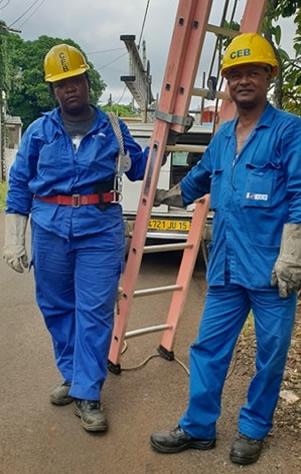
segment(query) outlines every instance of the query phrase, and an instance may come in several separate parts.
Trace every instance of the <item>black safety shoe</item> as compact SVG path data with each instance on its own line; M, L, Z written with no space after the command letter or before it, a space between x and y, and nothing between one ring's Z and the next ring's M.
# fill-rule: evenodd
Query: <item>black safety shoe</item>
M257 461L261 453L264 441L250 438L240 433L237 437L232 446L230 454L230 458L232 462L238 464L245 465L253 463Z
M65 382L56 387L50 395L50 400L52 404L61 406L69 404L74 401L73 397L69 395L69 391L71 386L71 382Z
M183 430L180 426L175 427L169 431L171 432L155 433L151 435L151 446L157 451L161 453L175 453L180 452L184 450L192 448L202 450L206 450L214 448L216 440L215 439L207 440L203 440L194 438Z
M105 431L108 429L108 425L105 413L103 408L99 401L81 400L79 399L75 401L74 410L75 415L81 418L81 424L85 430L94 432L101 431Z

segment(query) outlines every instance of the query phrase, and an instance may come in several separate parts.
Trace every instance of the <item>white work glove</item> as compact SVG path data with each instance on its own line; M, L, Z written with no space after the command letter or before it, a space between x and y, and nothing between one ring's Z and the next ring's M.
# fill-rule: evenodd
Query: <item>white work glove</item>
M278 285L279 289L279 294L281 298L286 298L288 294L297 291L301 289L301 224L285 224L283 230L280 252L273 269L271 282L272 286Z
M3 251L3 257L8 265L17 272L22 273L24 272L24 268L28 268L28 259L26 250L25 245L25 235L28 217L18 214L12 213L14 214L6 214L5 219L5 243Z
M179 183L176 185L168 190L161 189L157 189L156 192L153 206L158 206L162 204L165 204L170 206L183 208L184 206L183 200L182 197L180 184Z

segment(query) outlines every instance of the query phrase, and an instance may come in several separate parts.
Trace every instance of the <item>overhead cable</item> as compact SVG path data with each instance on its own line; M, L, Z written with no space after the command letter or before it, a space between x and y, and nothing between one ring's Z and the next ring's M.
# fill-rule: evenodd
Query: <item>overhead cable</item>
M42 5L45 1L46 0L42 0L40 4L38 5L37 6L33 11L28 18L23 21L20 26L21 27L31 18Z
M103 50L91 52L85 53L88 55L93 54L97 54L109 52L120 50L123 50L124 48L125 47L121 47L112 49L104 50Z
M10 2L12 0L7 0L6 4L1 7L0 6L0 10L4 9ZM1 5L2 1L3 1L5 0L1 0L0 3Z
M111 61L102 66L99 66L99 69L103 69L109 65L116 61L122 57L123 57L128 53L126 52L121 55L117 57Z
M24 11L26 12L24 12L13 22L8 26L10 27L12 26L25 16L27 12L31 10L40 0L36 0Z
M137 48L138 48L139 51L140 47L140 46L142 38L143 33L146 20L147 15L150 2L150 0L148 0L147 3L144 17L142 26L139 40Z

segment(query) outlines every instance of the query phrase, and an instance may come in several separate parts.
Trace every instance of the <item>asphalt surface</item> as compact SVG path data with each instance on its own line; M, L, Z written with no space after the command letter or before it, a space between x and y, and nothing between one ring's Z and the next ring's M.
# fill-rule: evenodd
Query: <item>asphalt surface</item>
M149 437L152 432L172 428L184 411L188 394L188 376L184 368L188 365L189 345L193 342L198 326L206 288L203 271L196 271L191 283L188 300L178 328L175 346L175 355L178 361L168 362L157 355L157 348L160 343L159 333L128 340L127 347L121 358L122 369L137 367L150 356L154 355L138 369L122 371L121 375L117 376L110 373L103 391L103 401L108 415L110 426L106 434L90 434L84 431L78 418L73 414L72 405L61 407L52 406L49 401L49 393L61 380L54 363L51 342L35 302L33 276L31 272L21 275L11 270L1 259L0 264L0 404L0 474L152 474L190 474L199 472L203 474L229 474L239 472L242 468L229 461L229 449L236 430L236 422L239 406L243 403L249 377L233 374L226 382L223 400L223 413L218 425L217 447L213 450L204 452L193 450L174 455L161 455L150 449ZM246 473L261 474L295 474L301 471L300 461L292 455L289 448L301 443L289 436L284 439L271 436L267 440L261 459L254 465L243 468ZM128 329L132 329L165 322L169 301L166 294L154 297L140 298L134 303ZM148 287L172 283L176 272L178 260L176 256L162 256L145 259L137 287ZM3 246L4 215L0 213L0 250Z

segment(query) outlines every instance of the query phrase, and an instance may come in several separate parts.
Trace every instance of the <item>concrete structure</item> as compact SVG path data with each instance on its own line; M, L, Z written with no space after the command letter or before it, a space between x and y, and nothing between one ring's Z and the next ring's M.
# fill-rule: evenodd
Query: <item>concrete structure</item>
M21 139L22 123L20 117L7 115L5 118L5 133L4 156L4 161L3 174L2 178L4 181L8 179L9 170L15 158L16 153Z

